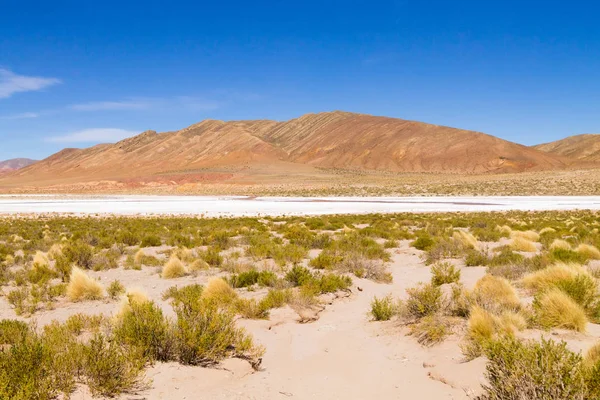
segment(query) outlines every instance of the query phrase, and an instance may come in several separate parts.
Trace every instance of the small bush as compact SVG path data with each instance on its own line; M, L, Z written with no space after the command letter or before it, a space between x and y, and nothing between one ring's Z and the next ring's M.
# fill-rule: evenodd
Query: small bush
M125 288L121 282L117 280L114 280L109 286L107 290L108 295L114 300L118 298L123 294L125 293Z
M100 334L96 334L84 348L83 353L83 369L85 381L93 395L98 396L108 396L113 397L120 394L133 392L141 386L142 382L141 377L146 360L138 352L128 351L113 341Z
M465 265L468 266L483 266L488 265L489 261L490 261L486 254L476 250L471 250L467 252L465 259Z
M430 315L423 318L417 323L412 325L411 328L410 334L416 337L417 341L424 346L431 346L443 341L450 332L448 324L448 318L438 314Z
M428 250L435 244L435 240L428 235L424 235L422 234L417 237L417 239L412 242L411 241L411 246L419 250L427 251Z
M70 263L74 263L78 266L84 269L90 269L92 266L93 254L94 256L93 248L89 245L81 241L77 241L69 244L63 248L63 253L66 258Z
M441 310L443 306L443 295L440 287L429 284L420 284L419 286L407 289L408 299L406 302L406 306L408 314L416 318L420 318L434 314Z
M440 262L432 265L431 270L432 277L431 279L431 283L436 286L440 286L444 284L454 283L460 281L461 271L452 264L448 262Z
M187 304L200 301L204 288L201 284L192 284L179 288L175 286L170 287L163 295L163 300L167 300L172 299L174 304Z
M140 246L143 247L157 247L162 245L162 241L161 241L160 237L159 237L155 235L148 235L143 238Z
M370 313L375 321L387 321L391 319L394 315L396 311L396 308L394 304L394 301L391 295L381 298L374 297L371 303L371 308Z
M483 400L530 399L548 400L587 399L584 373L581 361L581 356L568 350L564 342L559 344L544 339L540 342L531 342L523 343L511 338L502 340L493 342L486 348L486 355L489 361L486 367L486 373L487 383L484 387L485 394L479 397Z
M104 297L104 288L99 282L91 278L78 268L73 268L66 290L66 295L70 300L75 302L85 300L97 300Z
M300 286L312 279L313 277L312 273L306 268L298 265L296 265L289 270L284 278L293 285L296 286Z
M535 319L538 324L544 329L555 328L555 327L575 330L580 332L584 332L588 321L586 315L585 310L568 295L559 289L555 288L547 291L536 297L534 301Z
M131 302L129 310L122 315L114 329L114 338L122 344L136 348L145 357L150 360L169 361L174 353L174 345L172 329L168 320L166 320L160 308L150 301L143 302Z
M237 294L233 288L227 283L227 281L221 278L212 278L204 289L201 298L211 300L216 303L223 304L229 304L233 302L237 298Z
M550 250L550 258L555 261L559 262L568 263L582 264L586 262L587 258L585 255L572 250L558 248Z
M177 322L175 332L178 347L179 361L185 364L198 365L212 365L228 357L239 357L249 359L256 367L260 362L260 357L264 350L254 345L251 337L246 334L244 330L235 326L234 315L230 310L220 308L213 301L205 300L186 304L176 305Z

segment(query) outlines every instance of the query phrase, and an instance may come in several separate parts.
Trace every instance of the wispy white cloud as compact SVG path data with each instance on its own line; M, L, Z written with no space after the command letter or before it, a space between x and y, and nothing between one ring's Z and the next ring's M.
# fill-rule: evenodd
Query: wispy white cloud
M147 100L124 100L122 101L106 101L92 102L79 104L75 104L67 107L70 109L77 111L97 111L120 110L143 110L151 108L154 105L155 101Z
M63 135L55 136L47 138L46 141L50 142L67 143L105 143L116 142L140 133L142 131L134 131L115 128L91 128L73 132Z
M177 106L182 106L190 110L195 111L210 111L218 109L222 107L223 103L219 101L211 100L203 99L205 98L186 96L181 96L177 98L176 97L175 102Z
M0 69L0 98L8 98L16 93L42 90L47 87L61 83L61 80L54 78L32 76L18 75L7 69Z
M25 113L21 113L9 115L0 116L0 120L11 120L26 119L30 119L37 118L41 115L39 113L31 112L23 112Z

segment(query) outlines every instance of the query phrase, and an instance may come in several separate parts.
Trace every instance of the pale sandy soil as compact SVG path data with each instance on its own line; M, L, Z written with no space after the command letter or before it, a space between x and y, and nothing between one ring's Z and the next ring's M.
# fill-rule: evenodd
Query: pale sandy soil
M402 241L399 248L392 249L393 259L389 266L394 278L392 284L380 284L362 279L355 279L351 294L347 297L329 298L317 321L303 324L297 322L298 315L288 307L272 311L270 320L239 320L238 324L245 327L266 350L261 371L254 371L245 360L227 360L218 368L185 367L176 363L158 363L147 370L148 388L138 393L121 396L120 399L159 399L172 400L195 399L394 399L469 399L480 393L484 379L485 361L482 357L465 363L460 347L464 327L457 327L456 332L439 345L423 347L397 322L373 322L367 314L373 297L389 294L406 299L405 289L430 279L429 269L420 258L421 252L408 246L408 241ZM171 316L171 307L160 297L169 286L207 282L211 273L169 280L161 279L155 268L144 267L141 271L117 269L89 273L106 284L117 278L127 287L141 288ZM34 314L39 327L54 319L63 320L76 313L112 315L119 306L118 301L96 301L92 302L56 304L55 309ZM586 334L557 331L552 334L553 338L566 340L574 351L588 350L600 337L600 326L590 324ZM470 289L485 273L485 267L464 267L462 261L456 261L462 272L461 281ZM0 301L0 318L18 318L3 296ZM92 398L85 387L80 387L72 398L80 400ZM523 337L540 338L542 332L529 330L522 333Z

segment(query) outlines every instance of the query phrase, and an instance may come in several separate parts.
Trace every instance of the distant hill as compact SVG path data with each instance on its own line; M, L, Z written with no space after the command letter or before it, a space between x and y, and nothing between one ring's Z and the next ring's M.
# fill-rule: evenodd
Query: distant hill
M568 137L560 140L534 146L533 148L550 154L562 156L583 161L600 161L600 134L583 134Z
M11 160L0 161L0 173L6 173L14 171L28 166L33 164L38 161L26 158L16 158Z
M103 144L84 149L65 149L41 161L17 171L2 179L0 183L13 186L23 184L43 186L58 183L131 179L169 174L189 173L193 171L250 171L258 165L279 175L277 179L285 180L286 174L294 174L296 170L305 173L321 168L365 171L453 173L458 174L517 172L562 169L573 163L568 159L477 132L393 118L336 111L305 115L288 121L255 120L226 122L214 120L206 120L178 131L159 133L148 131L114 144Z

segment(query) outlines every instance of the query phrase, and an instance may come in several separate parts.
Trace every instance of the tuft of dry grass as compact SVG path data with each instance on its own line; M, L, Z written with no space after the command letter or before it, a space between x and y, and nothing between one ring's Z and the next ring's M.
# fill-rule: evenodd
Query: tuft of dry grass
M583 255L589 259L593 259L596 260L600 259L600 250L594 246L593 245L585 244L580 244L576 249L577 252Z
M208 283L204 289L202 293L202 298L207 299L214 300L220 303L230 303L237 298L237 294L234 289L230 286L228 282L221 278L212 278Z
M550 227L546 227L541 230L540 230L539 234L542 235L546 234L547 233L554 233L557 231L554 228Z
M507 279L501 277L490 275L486 275L478 281L474 287L473 294L476 303L482 307L489 310L495 310L499 309L506 310L515 310L520 308L521 304L516 292L514 288Z
M85 300L96 300L104 297L104 288L101 283L90 277L82 270L76 267L73 267L70 277L70 279L66 289L66 295L70 300L75 302Z
M201 259L197 259L188 265L188 269L190 272L194 272L198 271L207 270L211 267L210 266L205 260Z
M477 240L471 233L462 230L458 230L453 232L453 239L462 244L465 248L469 248L477 250L479 249L479 244Z
M550 250L560 249L565 250L571 250L571 246L567 241L560 239L556 239L551 243L550 248Z
M517 236L512 239L510 246L511 250L526 252L537 252L537 248L534 242L523 237Z
M574 330L580 332L584 332L588 321L584 308L577 303L568 295L561 290L556 288L552 288L542 294L534 300L534 306L536 322L542 327L546 329L553 328L561 328Z
M597 343L589 349L586 353L584 358L584 362L586 366L591 367L597 364L600 360L600 343Z
M163 267L161 274L161 277L165 279L171 279L181 277L185 275L186 271L185 267L181 261L177 256L171 256L167 263Z
M134 264L138 266L141 266L143 263L145 255L144 251L141 249L140 249L135 253L134 258Z
M509 226L505 225L501 226L496 226L496 230L500 231L503 234L511 236L509 235L511 235L513 231L512 230Z
M62 245L60 244L53 244L48 251L47 255L50 260L55 260L62 255Z
M527 275L521 281L526 288L537 291L544 290L555 286L560 282L574 279L578 275L587 273L584 268L578 264L572 263L563 263L559 262L543 269Z
M512 239L521 238L525 239L529 241L535 242L539 241L540 236L537 232L529 230L527 231L517 231L513 230L512 232L511 230L510 236Z
M36 251L36 252L33 258L33 265L39 267L44 268L48 268L50 264L49 261L48 257L44 253L40 251Z
M507 311L503 311L499 317L499 323L502 330L506 333L513 336L516 331L522 331L526 329L528 325L527 319L525 315L521 312Z

